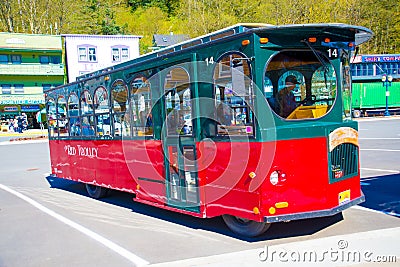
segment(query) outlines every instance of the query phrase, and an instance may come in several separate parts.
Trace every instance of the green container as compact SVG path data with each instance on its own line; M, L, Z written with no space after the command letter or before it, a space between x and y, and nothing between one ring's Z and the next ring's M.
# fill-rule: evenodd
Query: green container
M386 86L384 86L382 82L371 82L367 83L352 83L352 101L353 109L357 110L380 109L386 107ZM396 107L400 107L400 82L392 82L390 87L388 86L389 95L388 100L388 107L392 108Z

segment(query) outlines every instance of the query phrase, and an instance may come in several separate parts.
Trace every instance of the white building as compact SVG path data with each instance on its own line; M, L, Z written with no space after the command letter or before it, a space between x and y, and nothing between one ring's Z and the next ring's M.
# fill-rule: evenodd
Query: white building
M69 34L65 34L61 36L64 38L65 46L66 67L68 82L74 82L78 76L98 70L129 60L133 59L139 56L139 41L142 36L126 35L91 35Z

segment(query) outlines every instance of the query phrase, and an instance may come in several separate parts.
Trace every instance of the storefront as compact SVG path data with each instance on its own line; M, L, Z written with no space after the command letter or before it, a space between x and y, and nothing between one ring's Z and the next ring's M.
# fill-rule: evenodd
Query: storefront
M28 127L35 128L39 127L36 120L36 114L45 107L44 100L44 96L41 94L32 94L30 95L0 95L0 116L1 124L7 124L9 120L14 118L20 114L25 113L28 120Z

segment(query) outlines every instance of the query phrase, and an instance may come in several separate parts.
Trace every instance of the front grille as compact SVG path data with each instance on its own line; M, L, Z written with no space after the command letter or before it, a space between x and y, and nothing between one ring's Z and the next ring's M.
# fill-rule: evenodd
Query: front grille
M337 180L343 178L352 176L357 175L358 171L358 146L350 143L342 143L334 148L330 153L330 163L331 169L330 171L332 180Z

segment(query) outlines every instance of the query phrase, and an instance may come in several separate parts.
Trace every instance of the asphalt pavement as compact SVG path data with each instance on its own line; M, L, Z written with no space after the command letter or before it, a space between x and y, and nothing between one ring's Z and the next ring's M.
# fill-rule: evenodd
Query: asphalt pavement
M335 266L400 266L400 252L397 245L400 241L399 196L400 184L400 119L393 117L389 119L362 119L359 124L362 188L367 201L360 206L353 207L335 216L273 224L266 234L252 240L240 238L229 231L220 218L201 219L156 208L132 201L132 194L113 192L103 200L95 200L88 197L82 184L50 177L49 150L47 140L35 138L41 132L18 134L8 136L0 135L5 141L0 143L0 267L25 266L98 266L194 266L308 266L312 265Z

